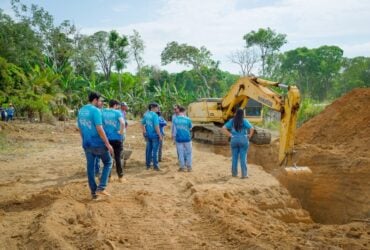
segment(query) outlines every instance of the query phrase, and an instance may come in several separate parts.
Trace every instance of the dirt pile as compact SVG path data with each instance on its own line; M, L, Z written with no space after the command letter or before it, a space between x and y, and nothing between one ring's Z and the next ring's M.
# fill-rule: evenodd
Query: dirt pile
M334 102L330 105L321 113L304 124L297 130L297 144L309 144L318 146L320 148L327 150L333 149L338 150L342 150L352 158L359 157L370 157L370 89L363 88L361 89L356 89Z
M309 210L315 220L325 223L344 223L356 219L365 219L370 217L370 102L370 89L356 89L329 105L324 111L300 127L297 132L297 148L299 152L298 159L299 165L309 166L314 173L310 182L304 183L304 190L294 188L294 182L290 189L292 194L300 198L304 207Z

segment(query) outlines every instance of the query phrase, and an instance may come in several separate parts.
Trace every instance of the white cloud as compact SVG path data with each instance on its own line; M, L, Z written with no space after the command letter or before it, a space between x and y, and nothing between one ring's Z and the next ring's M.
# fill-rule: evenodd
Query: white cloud
M147 64L160 65L160 54L168 42L173 41L190 44L198 47L204 45L213 53L214 59L221 61L221 68L234 73L238 72L238 67L228 62L227 56L231 51L242 48L244 44L243 35L255 29L270 27L279 33L287 34L288 44L283 49L291 49L304 46L309 47L317 47L323 45L337 45L344 49L346 56L356 56L361 55L370 56L369 44L370 40L370 30L367 26L370 22L370 1L354 0L349 1L319 0L302 1L298 0L287 0L275 1L268 5L256 6L256 1L251 2L254 7L241 9L238 0L161 0L162 7L157 10L158 16L155 21L135 23L122 27L109 27L109 29L115 29L125 34L130 34L134 28L139 31L146 45L145 58ZM163 68L171 71L180 69L181 67L168 66ZM84 32L90 33L88 29L83 29ZM96 32L99 28L94 28Z

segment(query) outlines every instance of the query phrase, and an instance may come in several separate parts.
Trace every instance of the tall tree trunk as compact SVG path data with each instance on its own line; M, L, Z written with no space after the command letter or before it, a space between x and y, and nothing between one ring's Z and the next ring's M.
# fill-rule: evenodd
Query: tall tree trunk
M119 70L118 74L119 74L118 78L119 76L119 97L121 101L122 99L122 81L121 77L122 79L121 73Z

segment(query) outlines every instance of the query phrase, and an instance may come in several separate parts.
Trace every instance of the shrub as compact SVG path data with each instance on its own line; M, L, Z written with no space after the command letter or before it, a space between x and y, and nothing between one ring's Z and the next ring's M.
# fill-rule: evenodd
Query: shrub
M314 100L309 98L306 98L301 102L300 107L298 114L298 122L297 120L298 126L302 125L302 124L315 116L321 112L328 104L329 103L320 103Z

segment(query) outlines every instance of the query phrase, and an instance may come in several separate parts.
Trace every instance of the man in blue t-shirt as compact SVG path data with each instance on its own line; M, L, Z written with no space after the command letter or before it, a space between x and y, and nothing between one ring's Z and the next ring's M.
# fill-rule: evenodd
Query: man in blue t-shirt
M144 115L141 122L143 134L146 139L146 167L149 171L152 160L154 169L158 171L160 170L158 162L158 151L159 143L162 139L162 136L160 132L159 125L159 116L155 113L159 111L159 105L156 103L150 103L148 109L149 109Z
M78 113L78 125L82 139L82 145L85 152L87 163L87 172L88 182L91 193L93 199L97 199L101 196L109 196L110 194L105 190L107 185L112 163L111 154L113 154L113 150L103 129L102 122L102 116L101 112L97 107L101 101L100 98L100 94L93 92L88 95L89 103L81 108ZM99 185L96 184L95 179L95 170L94 165L95 161L99 156L102 160L104 165Z
M120 181L121 181L124 174L121 162L121 156L123 149L123 140L125 128L125 124L122 115L121 111L119 110L120 104L117 100L109 100L109 109L103 109L102 113L103 119L103 127L106 134L108 138L110 144L114 150L114 156L117 174Z
M189 117L185 116L185 108L180 106L179 109L179 113L176 117L173 122L173 132L172 137L176 140L176 145L180 166L179 171L185 171L186 167L189 172L192 171L192 150L191 135L192 123Z

